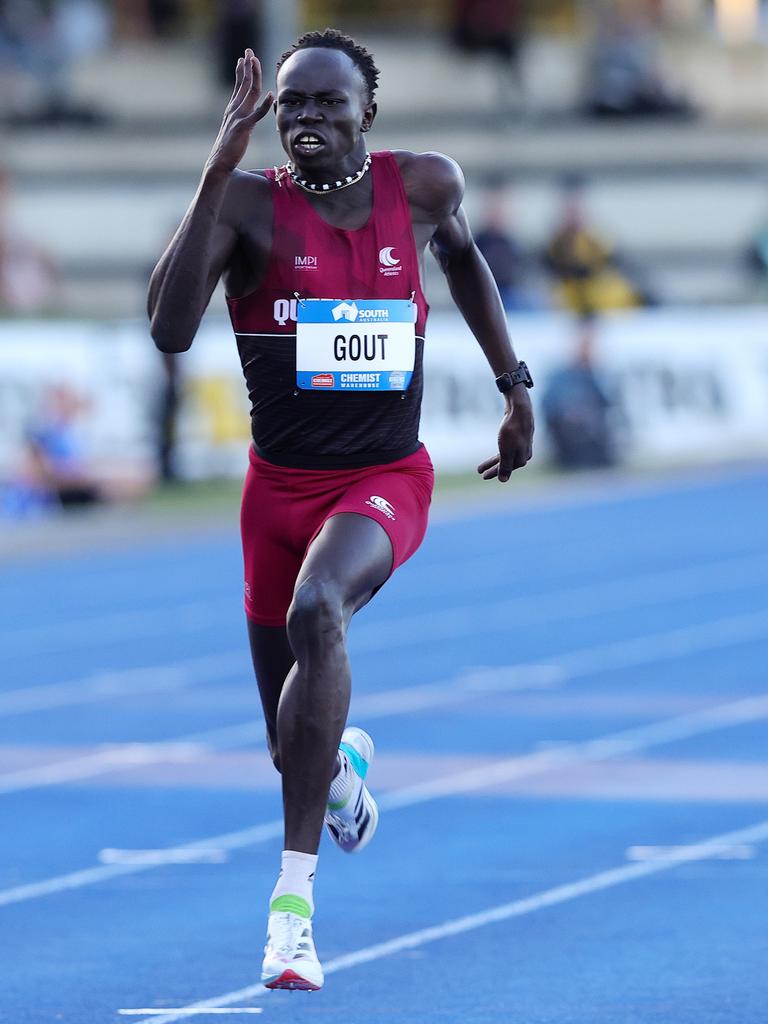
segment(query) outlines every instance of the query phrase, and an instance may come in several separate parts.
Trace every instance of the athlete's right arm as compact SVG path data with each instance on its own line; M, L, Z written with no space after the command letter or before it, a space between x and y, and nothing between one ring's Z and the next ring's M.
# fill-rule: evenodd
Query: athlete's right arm
M179 227L152 274L149 287L148 306L152 337L160 351L171 353L184 351L189 348L218 281L237 244L242 204L239 200L245 175L236 170L245 153L253 126L264 117L275 99L270 91L261 99L262 76L260 63L249 48L237 65L234 91L225 112L221 127L205 166L197 191Z

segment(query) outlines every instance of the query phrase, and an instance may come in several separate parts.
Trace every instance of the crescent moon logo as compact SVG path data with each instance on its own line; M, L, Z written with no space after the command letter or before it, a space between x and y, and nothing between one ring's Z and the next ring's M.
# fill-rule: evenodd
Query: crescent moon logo
M381 248L379 255L379 261L383 266L390 267L398 266L400 262L399 258L393 257L394 247L388 247Z

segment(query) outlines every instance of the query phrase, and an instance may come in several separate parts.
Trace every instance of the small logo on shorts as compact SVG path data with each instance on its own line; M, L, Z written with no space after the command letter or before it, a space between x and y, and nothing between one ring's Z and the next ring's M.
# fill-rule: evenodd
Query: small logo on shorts
M247 600L252 600L252 592L250 583L246 580L244 586L244 592Z
M334 378L332 374L317 374L312 376L311 381L311 388L334 388Z
M367 505L381 512L391 520L395 520L395 512L393 506L385 499L379 496L374 495L366 501Z

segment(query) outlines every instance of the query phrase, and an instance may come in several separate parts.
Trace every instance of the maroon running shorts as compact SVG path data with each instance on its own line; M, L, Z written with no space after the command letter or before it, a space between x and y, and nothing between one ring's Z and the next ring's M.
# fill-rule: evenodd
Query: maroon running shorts
M423 539L426 529L434 479L433 466L423 445L413 454L391 463L347 470L320 470L287 468L268 463L250 447L248 472L245 480L241 513L241 523L245 576L245 608L248 618L260 625L284 626L298 573L310 545L329 518L340 513L358 513L379 522L388 534L393 548L393 571L415 553Z

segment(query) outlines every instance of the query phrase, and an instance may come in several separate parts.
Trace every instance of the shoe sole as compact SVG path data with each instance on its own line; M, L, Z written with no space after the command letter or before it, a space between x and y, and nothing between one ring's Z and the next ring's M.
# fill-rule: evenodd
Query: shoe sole
M266 979L262 977L262 982L266 988L273 990L280 990L319 991L323 984L317 984L303 977L291 969L287 969L277 976L268 976Z

